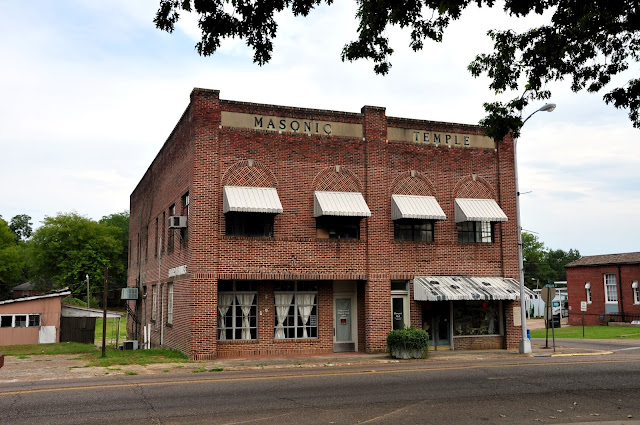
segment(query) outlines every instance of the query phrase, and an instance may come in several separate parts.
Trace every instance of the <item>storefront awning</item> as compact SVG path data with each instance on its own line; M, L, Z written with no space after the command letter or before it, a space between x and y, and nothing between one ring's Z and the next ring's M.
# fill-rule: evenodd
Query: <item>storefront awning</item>
M431 196L392 195L392 220L403 219L446 220L446 215L438 203L435 197Z
M362 194L358 192L342 192L320 191L314 191L314 217L329 216L371 217L371 213Z
M252 212L278 214L283 212L282 206L275 188L238 186L224 186L223 195L223 212Z
M461 300L516 300L520 299L520 294L519 283L515 279L498 277L441 276L422 276L414 278L414 299L417 301L438 301ZM533 297L534 293L525 286L525 296Z
M455 223L470 221L499 222L503 222L507 221L507 217L495 200L489 199L455 198Z

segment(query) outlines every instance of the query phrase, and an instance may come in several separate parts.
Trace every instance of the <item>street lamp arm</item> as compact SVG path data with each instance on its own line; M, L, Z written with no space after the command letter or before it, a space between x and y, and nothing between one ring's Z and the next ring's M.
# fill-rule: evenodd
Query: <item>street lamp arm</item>
M546 104L544 105L540 108L529 115L523 122L521 126L522 129L522 127L532 116L538 112L542 111L545 112L551 112L556 108L556 104L550 103L551 104Z

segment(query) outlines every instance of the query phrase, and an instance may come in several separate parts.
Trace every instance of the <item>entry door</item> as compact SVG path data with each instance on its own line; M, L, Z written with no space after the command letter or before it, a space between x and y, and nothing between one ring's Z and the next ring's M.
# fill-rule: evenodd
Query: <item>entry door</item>
M429 326L428 332L430 339L430 345L435 346L450 346L450 313L449 302L428 302L423 307L423 323Z
M335 340L337 343L352 342L352 317L351 298L335 298L335 309L336 315L335 319L336 329L336 335Z

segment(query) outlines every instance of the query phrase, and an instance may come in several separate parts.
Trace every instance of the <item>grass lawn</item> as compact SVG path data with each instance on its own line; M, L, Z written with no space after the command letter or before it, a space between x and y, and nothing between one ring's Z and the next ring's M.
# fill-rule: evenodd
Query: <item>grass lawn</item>
M107 319L106 338L107 344L115 345L117 328L117 319ZM101 346L102 342L103 318L96 318L95 339L95 344ZM126 339L126 314L120 321L119 343Z
M24 358L27 356L48 355L69 354L77 354L79 359L87 360L86 366L100 366L105 367L117 365L145 365L155 363L175 363L188 362L187 356L175 350L160 349L142 350L125 350L107 349L105 358L101 358L101 349L92 344L68 343L55 343L53 344L40 344L24 345L2 346L2 352L7 356L14 356Z
M19 345L2 346L0 350L3 353L7 356L43 355L75 354L90 353L98 349L93 344L84 344L72 342L62 342L64 343L41 344Z
M596 326L584 326L584 339L640 339L640 327ZM582 326L572 326L555 329L555 338L570 338L579 339L583 338L583 330ZM530 332L532 338L545 338L546 334L545 328L544 329L532 330ZM552 335L551 327L548 332L550 338Z

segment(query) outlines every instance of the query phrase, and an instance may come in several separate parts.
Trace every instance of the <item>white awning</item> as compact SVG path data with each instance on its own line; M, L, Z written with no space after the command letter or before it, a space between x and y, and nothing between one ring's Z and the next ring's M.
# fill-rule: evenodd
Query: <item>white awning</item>
M342 192L320 191L314 191L314 217L325 216L340 216L363 217L370 217L371 213L362 194L358 192Z
M508 220L506 215L494 199L490 199L455 198L455 223L470 221L499 222L504 222Z
M438 203L435 197L431 196L392 195L392 220L405 219L446 220L446 215Z
M460 300L516 300L520 299L520 294L519 283L515 279L498 277L441 276L423 276L414 278L414 299L417 301L437 301ZM525 286L525 296L533 298L535 294Z
M283 212L282 206L275 188L238 186L224 186L223 195L223 212L250 212L278 214Z

